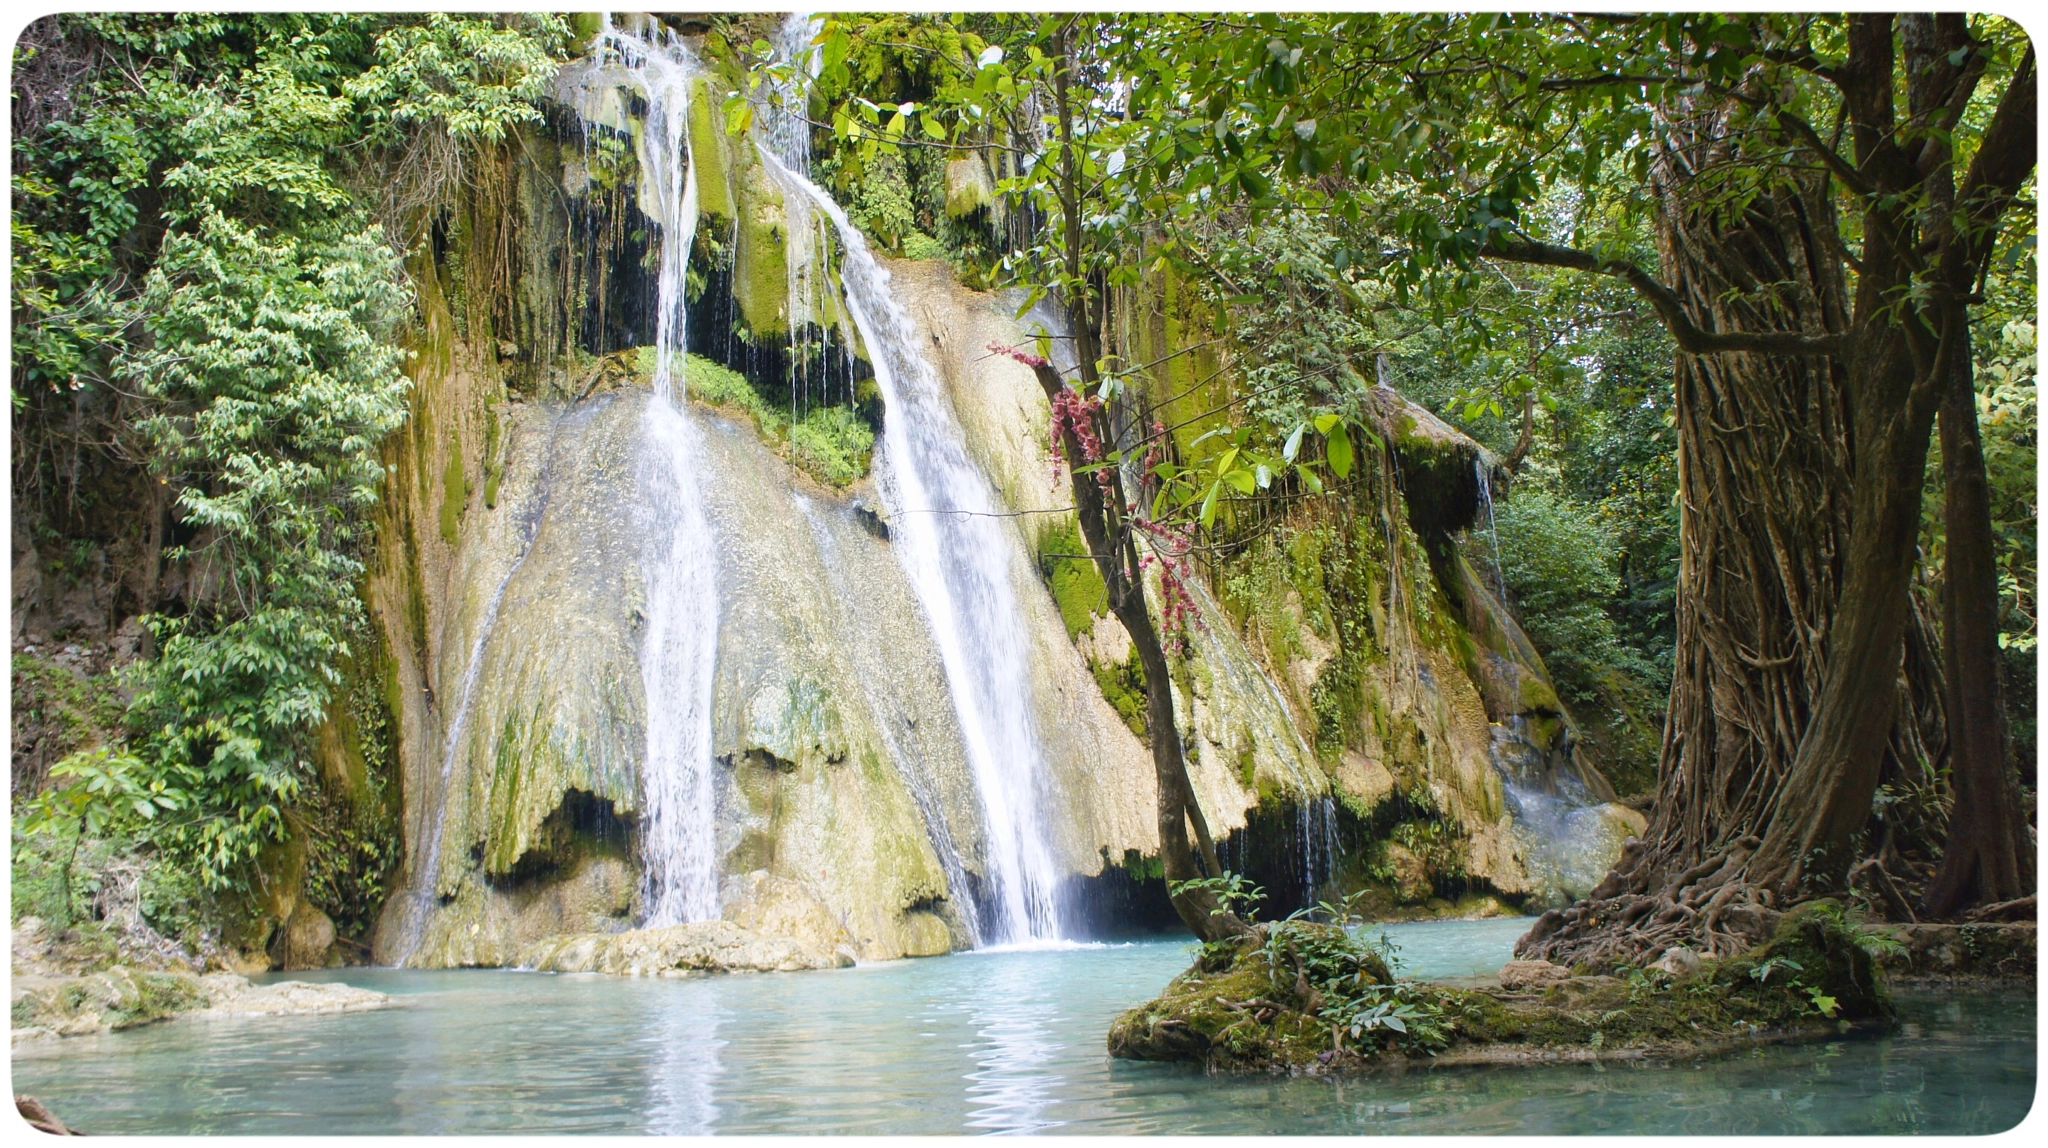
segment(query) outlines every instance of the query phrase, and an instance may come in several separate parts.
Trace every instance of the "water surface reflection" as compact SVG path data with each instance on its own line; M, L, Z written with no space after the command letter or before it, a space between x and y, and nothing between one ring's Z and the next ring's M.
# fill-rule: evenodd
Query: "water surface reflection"
M1973 1133L2011 1128L2031 1106L2035 1072L2034 995L1901 996L1905 1025L1896 1036L1760 1048L1696 1062L1422 1070L1343 1081L1211 1077L1185 1068L1110 1061L1102 1037L1114 1013L1155 993L1190 957L1187 943L1154 943L970 954L817 973L655 980L508 972L343 970L302 976L362 983L399 996L402 1007L334 1017L183 1020L15 1052L15 1089L44 1097L66 1121L104 1133L614 1133L1351 1133ZM1526 922L1440 922L1389 928L1411 972L1458 977L1498 967Z

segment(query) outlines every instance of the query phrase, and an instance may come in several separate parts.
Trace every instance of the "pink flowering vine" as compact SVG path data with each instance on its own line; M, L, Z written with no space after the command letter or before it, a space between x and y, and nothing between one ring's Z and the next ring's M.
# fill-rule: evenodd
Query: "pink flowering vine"
M1194 574L1189 556L1195 544L1188 529L1133 516L1130 522L1152 540L1152 553L1141 559L1141 568L1157 560L1160 568L1162 644L1169 653L1182 654L1186 653L1189 628L1206 629L1188 588Z

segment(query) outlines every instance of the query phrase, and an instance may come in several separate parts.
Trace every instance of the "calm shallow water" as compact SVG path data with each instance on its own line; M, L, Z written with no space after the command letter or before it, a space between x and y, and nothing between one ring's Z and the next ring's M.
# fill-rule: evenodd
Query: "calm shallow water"
M336 1017L173 1021L123 1033L67 1039L55 1053L16 1055L14 1089L43 1097L65 1120L97 1133L962 1133L1016 1131L1103 1133L1985 1133L2015 1126L2033 1103L2036 1056L2034 997L1902 995L1903 1031L1895 1036L1759 1048L1696 1062L1422 1070L1350 1081L1215 1078L1188 1068L1109 1061L1102 1038L1114 1013L1150 997L1190 959L1186 942L1150 942L1060 950L974 953L828 972L658 981L494 971L423 972L352 969L297 977L347 981L394 994L400 1007ZM1474 976L1500 967L1526 920L1390 925L1407 972L1424 977Z

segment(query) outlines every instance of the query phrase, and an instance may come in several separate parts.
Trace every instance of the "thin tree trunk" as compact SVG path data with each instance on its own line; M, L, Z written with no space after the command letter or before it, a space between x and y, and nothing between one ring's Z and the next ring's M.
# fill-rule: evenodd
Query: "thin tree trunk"
M1949 362L1951 380L1939 415L1945 490L1946 549L1942 593L1946 705L1950 718L1950 756L1954 803L1941 864L1923 899L1928 914L1946 918L1970 907L2012 900L2035 892L2033 850L2012 770L1998 650L1998 591L1987 477L1976 414L1972 359L1967 339L1958 339Z
M1070 482L1083 538L1104 580L1110 610L1131 636L1144 674L1150 746L1157 790L1157 819L1162 867L1171 891L1181 882L1220 875L1208 829L1188 776L1175 714L1169 665L1145 600L1139 555L1131 531L1111 501L1122 502L1122 481L1115 471L1079 472L1086 457L1072 427L1062 427L1062 447L1069 464ZM1194 934L1206 941L1247 933L1248 927L1211 891L1182 889L1169 894L1177 913ZM1049 400L1056 401L1066 385L1055 368L1040 361L1032 366ZM1109 499L1097 479L1099 474L1109 474ZM1197 840L1190 841L1190 824Z
M1082 534L1105 582L1110 609L1131 636L1144 674L1148 724L1157 790L1157 816L1162 866L1175 910L1190 930L1206 942L1243 934L1250 930L1213 891L1176 889L1180 882L1221 875L1209 830L1188 775L1174 711L1171 677L1163 647L1145 601L1142 568L1132 527L1125 515L1127 500L1118 468L1082 474L1087 460L1072 426L1061 426L1062 440ZM1065 271L1070 284L1066 299L1083 390L1098 384L1099 327L1102 317L1088 291L1080 213L1081 181L1073 145L1072 107L1069 98L1071 20L1055 39L1055 55L1062 61L1053 86L1062 150L1058 188L1062 209ZM1067 384L1050 364L1038 360L1031 365L1049 400L1057 405ZM1094 412L1098 441L1111 442L1105 411Z

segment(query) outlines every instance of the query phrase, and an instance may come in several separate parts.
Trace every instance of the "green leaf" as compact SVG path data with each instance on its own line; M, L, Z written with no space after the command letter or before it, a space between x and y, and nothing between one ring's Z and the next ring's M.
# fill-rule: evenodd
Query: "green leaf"
M1340 422L1328 434L1326 446L1326 455L1333 471L1339 479L1347 477L1352 467L1353 461L1352 445L1345 427Z

